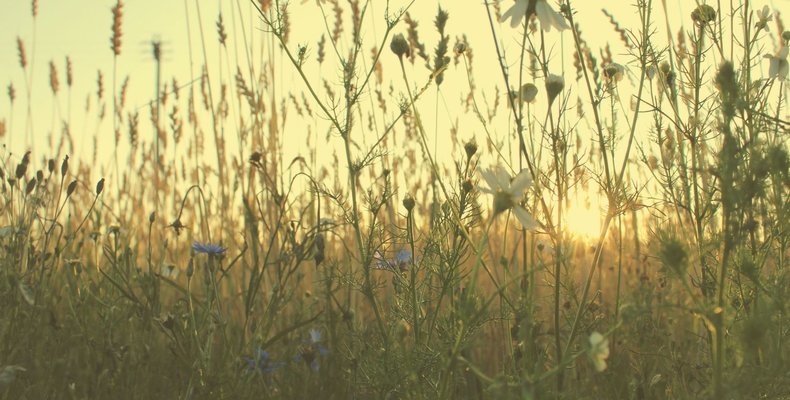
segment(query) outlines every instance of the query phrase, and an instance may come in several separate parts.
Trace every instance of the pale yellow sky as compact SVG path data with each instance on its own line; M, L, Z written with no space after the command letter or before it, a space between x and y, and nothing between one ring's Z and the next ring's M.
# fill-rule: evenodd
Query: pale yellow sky
M106 97L111 93L113 56L110 47L111 8L116 2L112 0L39 0L39 13L34 26L30 0L0 0L6 3L0 16L0 89L0 118L13 130L1 140L18 155L28 148L23 136L25 123L25 80L18 62L16 37L25 41L29 59L33 59L33 107L35 143L45 143L49 133L60 129L61 121L70 118L76 137L90 138L96 131L100 139L99 147L109 155L114 147L110 118L97 127L94 114L86 117L84 110L87 96L91 94L94 111L97 70L103 71ZM164 59L162 75L165 82L171 82L174 76L183 85L198 75L204 59L200 36L205 40L209 71L214 92L219 91L218 77L232 85L238 55L243 70L246 65L242 29L254 43L254 63L260 63L260 39L269 37L260 30L263 26L247 0L128 0L124 8L122 53L118 59L118 84L128 75L131 83L126 104L141 112L141 133L151 135L145 104L154 97L154 65L151 54L151 39L163 41ZM437 41L433 20L439 5L451 14L446 30L451 38L451 47L457 37L465 34L475 54L475 79L478 89L478 101L482 102L484 94L490 101L497 87L504 90L483 0L465 1L416 0L410 10L413 18L420 23L420 35L430 54ZM596 49L610 42L615 59L626 65L632 58L625 55L621 42L601 9L606 8L622 26L635 29L638 24L631 0L576 0L571 2L578 12L576 18L588 43ZM486 142L482 127L475 118L460 109L460 99L469 91L462 67L447 71L437 118L432 115L436 101L435 89L429 90L418 105L431 130L446 132L458 117L461 139L475 137L481 143ZM308 44L310 61L306 67L309 76L337 82L338 72L325 66L320 71L314 61L316 44L324 28L315 1L291 1L291 49L302 43ZM372 47L382 35L385 0L372 0L370 12L376 19L368 19L363 29L367 48ZM673 39L681 25L690 26L689 14L696 4L694 0L667 0ZM507 52L508 63L516 64L519 30L497 22L496 30ZM291 92L300 97L304 87L288 64L281 64L278 77L281 91ZM298 121L290 118L292 143L287 143L284 156L286 160L301 154L305 131ZM570 54L572 47L570 32L546 34L546 41L556 54ZM219 49L215 24L220 8L229 34L226 59L218 63ZM572 66L556 56L550 68L558 74L565 69L566 87L575 99L577 90ZM405 89L397 72L395 58L388 49L383 57L385 74L395 81L396 97ZM49 62L54 60L60 74L61 89L54 107L49 86ZM66 55L73 61L75 79L70 113L64 73ZM769 4L775 11L788 16L790 1L784 0L751 1L755 9ZM657 36L662 42L666 37L661 0L654 0ZM421 86L426 80L426 69L419 62L408 70L414 83ZM12 116L6 91L9 82L16 88L17 100ZM493 127L495 138L503 140L510 130L504 122ZM625 108L634 82L627 82L620 86ZM408 0L392 0L389 8L396 9L407 4ZM84 143L80 155L88 155L91 143ZM405 33L407 27L401 22L394 33ZM503 9L510 6L510 0L503 0ZM631 69L631 80L640 75ZM323 138L324 127L316 128ZM437 137L439 149L443 143L441 137ZM35 33L36 49L31 48ZM341 43L341 48L348 49L348 43Z

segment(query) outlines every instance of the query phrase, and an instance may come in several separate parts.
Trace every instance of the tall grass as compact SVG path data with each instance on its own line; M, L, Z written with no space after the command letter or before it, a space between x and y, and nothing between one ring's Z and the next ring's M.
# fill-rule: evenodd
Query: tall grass
M790 176L786 33L778 11L754 9L752 2L698 5L675 32L665 1L637 0L631 5L639 26L622 26L610 12L611 44L591 49L573 1L537 2L536 13L512 25L499 23L510 2L471 5L491 36L474 38L452 30L453 12L438 7L432 21L412 15L414 0L398 8L389 2L327 0L299 7L279 0L222 3L217 18L203 19L200 1L184 1L186 16L195 11L201 24L188 21L192 77L161 77L162 41L151 42L157 71L151 103L139 110L126 104L129 77L118 87L122 8L121 0L111 9L113 173L104 178L99 137L107 135L104 75L100 67L81 119L89 132L75 137L71 105L73 75L93 74L49 63L53 126L62 126L63 140L19 155L4 151L0 171L0 294L3 316L0 320L0 390L5 398L297 398L692 399L790 398L788 335L788 196ZM6 140L38 133L32 97L33 81L24 39L17 38L17 52L26 82L8 85L9 109L0 129ZM604 199L598 236L587 238L575 233L569 215L580 195ZM325 30L313 44L290 41L301 20L293 9L319 13ZM58 109L62 70L66 71L68 111ZM26 125L13 124L17 101L27 105ZM476 49L491 46L498 59L481 60ZM294 141L294 129L307 130L303 144ZM461 100L457 113L445 104L455 96ZM87 159L63 153L91 149Z

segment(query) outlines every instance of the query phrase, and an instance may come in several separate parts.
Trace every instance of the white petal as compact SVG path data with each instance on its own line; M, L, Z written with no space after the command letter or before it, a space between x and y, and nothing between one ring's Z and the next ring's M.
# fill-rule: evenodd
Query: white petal
M528 230L533 230L539 227L539 224L535 220L526 210L519 206L513 206L512 211L523 227Z
M603 341L604 338L603 335L596 331L593 331L589 337L589 342L593 348Z
M553 10L549 4L544 0L539 0L536 5L536 13L541 23L541 25L544 31L550 31L552 26L554 27L559 31L569 28L563 16L559 13Z
M504 190L505 188L500 185L497 177L496 168L491 168L489 169L485 169L480 171L481 175L491 190L486 193L494 193L498 190Z
M482 186L478 186L478 190L484 193L493 195L496 194L496 191L490 189Z
M769 78L774 78L778 76L779 74L779 68L780 60L777 58L770 57L769 60L769 69L768 74Z
M606 359L599 358L595 357L597 358L594 358L594 362L595 368L597 372L602 372L607 368L607 364L605 360Z
M528 6L528 0L516 0L515 4L508 9L500 18L500 22L503 22L509 18L511 18L511 27L516 28L524 17L526 13Z
M526 190L532 185L532 179L530 173L528 169L523 169L512 181L510 184L509 191L512 194L517 197L521 197Z
M497 166L494 171L498 185L498 188L504 191L508 191L510 187L511 181L511 177L505 168L501 166Z

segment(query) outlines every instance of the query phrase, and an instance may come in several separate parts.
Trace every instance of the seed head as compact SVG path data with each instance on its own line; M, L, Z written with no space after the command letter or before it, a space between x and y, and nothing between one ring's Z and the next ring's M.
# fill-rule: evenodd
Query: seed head
M112 25L111 48L115 56L119 56L121 51L122 24L123 10L123 2L120 0L118 0L115 6L112 7L113 21Z
M702 4L693 11L691 15L692 19L698 27L703 27L712 22L716 19L716 10L711 6L706 4Z
M37 182L35 178L31 178L28 182L25 189L25 193L29 195L33 190L35 187Z
M27 168L27 163L23 162L18 164L16 168L15 175L16 179L21 179L25 175Z
M610 82L616 83L622 80L624 76L625 69L622 65L615 63L608 63L604 68L604 74Z
M397 34L393 36L390 47L394 54L396 54L401 60L404 55L408 57L410 54L410 48L408 43L403 34Z

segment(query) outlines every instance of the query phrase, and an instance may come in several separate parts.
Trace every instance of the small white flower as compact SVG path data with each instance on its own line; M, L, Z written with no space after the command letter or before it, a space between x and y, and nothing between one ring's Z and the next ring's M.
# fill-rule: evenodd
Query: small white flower
M321 341L321 333L319 330L315 329L310 329L309 333L310 335L310 339L311 343L317 343Z
M559 31L565 30L570 28L562 14L553 10L546 0L537 0L536 8L536 12L543 28L546 31L550 31L552 26L556 28Z
M0 387L5 386L9 384L14 381L16 377L16 373L20 371L24 372L26 369L20 366L14 365L8 365L3 367L0 371Z
M768 30L768 24L772 19L773 17L770 9L766 4L761 10L757 12L757 16L758 20L755 25L760 29L764 29Z
M788 64L788 47L782 46L778 52L774 56L766 55L765 56L769 61L769 67L768 78L779 78L780 80L784 80L788 78L788 73L790 72L790 68Z
M604 371L607 367L606 359L608 358L610 353L608 341L603 335L598 332L593 332L589 338L590 348L588 353L595 367L596 371L600 372Z
M519 204L525 192L532 184L532 180L527 169L522 170L518 175L512 178L508 172L500 166L481 171L481 175L488 185L488 187L479 187L482 192L490 194L494 196L494 216L508 210L512 210L516 217L525 229L534 229L538 227L538 224L532 216L522 207Z
M533 12L536 14L544 31L550 31L552 27L560 31L570 28L562 15L554 10L547 2L547 0L516 0L514 4L501 16L500 21L501 22L511 19L510 25L514 28L518 27L524 17L529 18Z

